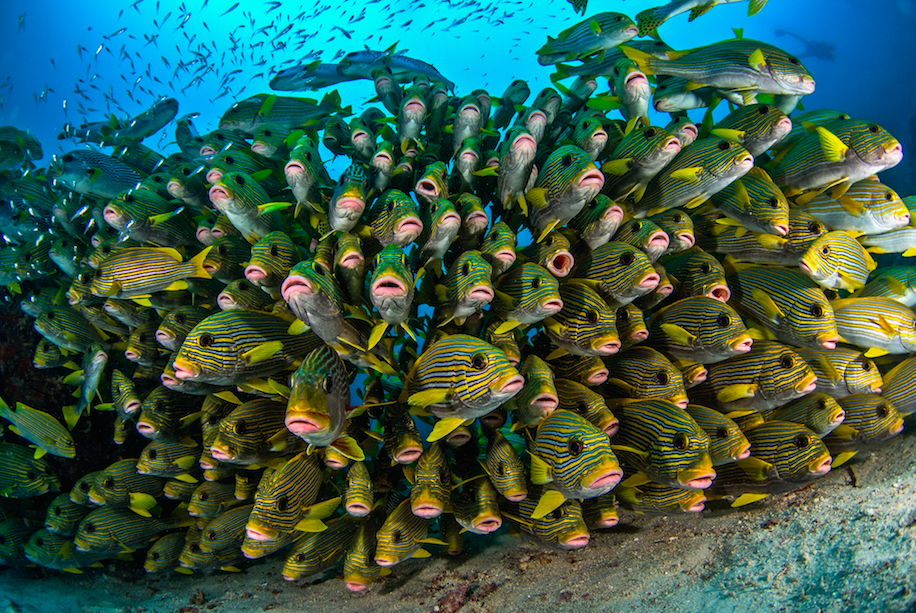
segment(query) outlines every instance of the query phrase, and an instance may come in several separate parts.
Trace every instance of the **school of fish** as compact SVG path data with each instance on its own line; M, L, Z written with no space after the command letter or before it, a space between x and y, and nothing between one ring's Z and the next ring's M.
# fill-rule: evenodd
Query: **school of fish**
M333 90L318 100L266 92L231 103L214 131L199 135L190 115L175 121L176 153L163 154L141 143L177 117L178 100L164 98L130 121L65 126L62 136L95 143L59 153L47 169L34 166L44 153L34 137L14 127L0 128L0 192L6 204L0 282L41 334L32 362L73 388L73 403L51 412L0 399L0 565L36 565L75 573L111 559L134 559L149 572L237 569L266 556L284 558L282 577L290 582L342 564L345 587L364 591L404 559L430 557L429 545L459 554L465 534L490 535L503 527L550 548L586 547L592 531L617 525L619 508L636 513L701 512L708 501L727 497L735 507L799 488L900 433L916 399L916 267L877 265L878 254L916 255L916 197L902 198L876 176L902 161L902 145L880 125L827 108L800 112L816 81L798 59L770 43L737 37L700 48L675 51L659 40L658 26L685 11L694 19L725 0L680 0L631 18L621 13L599 12L548 39L537 60L554 71L554 85L532 95L525 80L513 81L498 99L482 89L461 93L432 66L390 49L349 53L336 64L312 63L281 71L271 82L275 90L319 89L352 79L370 79L378 95L358 113ZM93 465L80 441L101 421L110 434L93 446L139 451L73 479L57 470L67 462ZM348 160L340 177L329 176L324 151ZM672 117L667 125L650 125L649 108ZM717 122L711 112L721 103L731 111ZM695 124L686 113L706 108L704 120ZM751 15L766 2L751 0Z

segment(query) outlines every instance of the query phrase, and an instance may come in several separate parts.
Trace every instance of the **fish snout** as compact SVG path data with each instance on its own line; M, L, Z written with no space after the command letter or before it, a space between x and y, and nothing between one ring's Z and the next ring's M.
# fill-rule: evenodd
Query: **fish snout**
M473 526L477 532L488 534L494 532L500 528L502 524L502 521L500 517L496 515L487 515L475 519Z
M413 445L409 445L395 454L394 459L398 464L410 464L416 461L422 453L422 448Z
M551 412L551 413L557 409L559 402L558 398L556 395L548 393L542 393L537 396L530 404L531 407L543 412Z
M137 431L143 436L147 438L151 438L153 436L157 433L157 429L152 425L144 421L139 421L136 426Z
M476 233L486 228L489 223L489 218L485 212L479 211L474 211L468 215L468 217L464 220L464 224L470 233Z
M212 169L207 172L206 176L206 180L209 184L213 185L219 181L223 176L223 171L216 169Z
M461 217L456 213L450 211L442 216L439 221L439 226L446 229L450 229L459 227L461 223Z
M550 260L547 267L551 273L558 277L566 277L571 270L574 264L574 259L570 252L566 251L561 251L554 255Z
M429 503L423 503L412 507L413 514L419 517L429 520L437 518L442 514L443 510L442 506Z
M244 271L244 275L248 281L255 285L262 286L268 277L268 273L263 267L256 265L248 265Z
M587 546L590 540L588 533L575 533L560 539L560 545L565 548L570 549L578 549Z
M792 120L788 117L784 117L778 121L774 129L774 134L780 139L789 134L793 127Z
M523 376L519 374L516 374L503 382L497 389L497 393L501 395L513 396L519 392L523 388L525 381Z
M407 292L406 284L400 279L391 275L385 275L373 281L370 290L374 295L379 296L395 297L406 296Z
M281 286L281 294L284 300L288 302L294 299L299 295L311 295L316 293L312 283L306 278L299 275L289 275L283 282Z
M896 164L902 159L903 155L902 147L899 142L896 142L892 145L885 146L885 163L889 163Z
M347 513L351 516L356 517L367 517L371 509L365 503L358 501L351 501L353 502L348 502L345 508Z
M492 287L484 285L480 285L471 289L468 293L468 297L474 300L486 303L491 303L495 295Z
M658 273L653 272L648 274L639 281L638 286L643 289L650 290L654 289L658 286L660 281L660 277Z
M559 299L551 299L542 304L542 310L547 313L551 314L555 314L561 311L563 307L563 302Z
M730 291L727 285L723 284L717 284L710 289L707 294L708 297L713 298L722 302L727 303L731 296Z
M750 351L753 343L753 339L749 336L745 335L733 341L731 346L732 350L738 353L745 353Z
M423 196L431 200L439 197L440 194L439 189L435 182L429 179L422 179L416 184L414 192L415 191L417 195Z
M682 232L677 235L677 238L681 245L683 250L687 250L693 247L695 243L695 235L691 232Z
M746 442L740 446L736 452L733 456L733 459L738 460L747 459L750 455L750 443Z
M272 531L259 527L248 526L246 529L246 535L253 540L260 542L268 542L276 539L277 535Z
M697 513L703 511L705 508L706 497L703 496L689 505L684 511L691 512L695 512Z
M501 249L492 255L496 259L503 262L507 265L511 266L515 262L516 258L516 252L512 249Z
M606 382L609 375L609 372L607 368L602 367L594 372L589 376L587 380L590 386L595 386L604 384Z
M812 466L811 471L812 473L821 474L825 474L831 471L831 463L833 459L831 456L828 455L819 462L815 460Z
M298 436L313 434L327 430L329 425L329 421L326 416L311 412L296 412L286 417L285 424L288 430L295 435Z
M605 180L604 175L598 168L590 168L581 176L577 182L577 189L583 189L594 190L596 195L604 185Z
M175 374L175 378L182 381L188 380L192 380L200 374L200 368L180 358L176 358L172 364Z
M777 224L773 225L774 232L778 235L784 237L788 235L789 231L788 225L784 224Z
M411 216L401 220L396 226L395 231L395 235L399 237L400 241L411 242L419 236L423 229L423 225L418 217Z
M593 348L600 356L607 356L615 354L620 350L621 342L617 339L607 339L602 342L600 341L593 346Z
M680 152L682 146L680 142L676 137L672 137L667 141L663 147L663 150L667 152L676 153ZM689 127L685 126L683 130L687 133ZM694 129L693 134L693 138L696 139L696 132Z

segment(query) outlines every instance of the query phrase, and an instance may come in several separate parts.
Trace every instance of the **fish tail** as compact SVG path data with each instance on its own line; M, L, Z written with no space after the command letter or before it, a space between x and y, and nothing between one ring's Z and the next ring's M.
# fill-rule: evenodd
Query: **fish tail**
M204 267L204 262L212 246L208 246L190 260L190 262L194 264L194 273L190 276L209 279L212 278L209 272Z
M638 69L648 75L654 74L654 70L651 64L654 59L651 55L640 50L624 45L620 45L618 48L630 59L637 63Z

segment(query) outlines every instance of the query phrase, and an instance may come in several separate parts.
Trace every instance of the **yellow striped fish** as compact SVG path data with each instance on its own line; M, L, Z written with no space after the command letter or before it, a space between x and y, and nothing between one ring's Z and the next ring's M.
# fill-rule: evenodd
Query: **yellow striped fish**
M211 279L210 274L202 267L210 248L205 248L186 263L176 250L171 248L148 248L140 247L121 250L102 261L96 270L89 290L95 295L104 297L129 298L149 294L154 292L187 289L186 279L193 277Z
M709 364L751 351L753 341L739 316L731 307L716 299L703 296L682 299L655 312L649 322L649 345L658 350L676 359Z
M759 156L777 144L788 135L792 128L792 121L777 107L767 104L750 104L736 109L716 124L711 131L713 135L730 138L741 144L755 157Z
M550 365L556 376L578 382L589 387L596 387L606 382L608 377L608 370L602 359L597 356L577 356L567 355L551 360ZM617 324L621 325L621 311L618 309Z
M476 534L489 534L499 529L503 523L499 510L497 493L490 481L484 474L462 486L462 490L454 504L454 518L463 529Z
M410 557L425 558L431 555L422 548L422 544L431 540L427 538L429 521L412 513L410 500L406 499L401 502L386 518L382 526L376 534L377 543L375 555L375 562L378 566L387 567L397 564Z
M54 498L47 508L44 527L52 533L64 536L75 536L79 522L93 509L76 503L70 500L69 493L63 493Z
M354 517L367 517L374 505L374 494L370 474L364 462L358 461L352 463L347 473L346 482L342 496L342 504L347 513Z
M151 573L162 572L175 569L179 566L179 557L185 545L185 533L177 532L164 535L158 539L151 545L147 551L143 566L146 572Z
M193 517L211 518L215 517L228 508L236 505L240 502L235 496L235 484L230 481L218 482L206 481L195 486L187 507L188 514Z
M803 349L796 349L797 353L806 361L818 377L816 391L825 393L837 398L856 393L878 393L882 391L883 382L881 374L874 362L857 350L848 348L838 348L833 350Z
M26 498L39 496L48 492L57 492L60 487L60 481L50 465L45 458L36 459L32 450L23 446L4 442L0 442L0 496L15 498Z
M858 236L860 234L879 234L910 225L910 213L900 196L891 188L879 182L867 179L854 183L840 198L834 199L826 192L814 198L804 206L803 210L820 220L833 230L846 231Z
M725 270L721 263L713 256L701 250L697 249L666 258L664 264L666 273L672 281L675 290L674 295L681 298L693 296L707 296L727 303L731 296L731 291L725 277Z
M343 516L330 521L327 531L307 534L295 541L284 563L281 573L285 580L292 581L331 568L345 555L347 548L355 536L359 522L350 516Z
M750 453L750 446L747 439L736 423L718 411L701 405L690 404L686 406L686 411L707 434L709 438L709 451L714 467L748 457Z
M129 508L138 514L146 517L150 517L150 510L157 504L156 499L162 496L165 479L157 476L140 474L138 470L138 459L122 459L111 464L99 473L89 492L89 502L95 505L103 505L115 508Z
M911 357L903 360L884 375L881 394L896 407L899 413L906 416L916 412L916 357Z
M202 448L195 442L190 440L173 443L152 441L144 448L137 463L137 472L144 475L152 475L170 478L174 477L189 480L197 480L190 473L197 469L202 452Z
M7 405L4 400L0 397L0 417L10 422L9 428L11 432L24 438L36 446L34 456L36 460L48 453L59 457L72 458L76 457L76 445L69 431L58 421L49 414L30 407L21 403L17 403L15 410Z
M411 510L413 514L428 520L434 519L442 514L448 504L452 489L452 474L445 454L440 444L436 440L420 456L414 469L412 477L408 476L412 486L410 492Z
M861 244L847 232L833 231L818 238L809 248L799 262L799 268L819 285L826 288L856 291L864 287L877 264Z
M520 373L524 378L525 383L517 395L509 401L510 407L514 407L515 411L513 415L516 422L528 427L535 426L556 409L558 405L558 397L554 382L555 376L550 366L539 357L533 354L528 356L522 366Z
M300 439L291 433L281 441L271 438L279 432L285 430L284 421L286 413L285 405L276 401L260 398L239 405L227 416L219 421L219 432L211 445L211 453L216 460L223 463L247 465L263 463L284 453L289 453L300 450L303 445Z
M544 320L544 331L553 343L560 348L547 358L560 356L565 352L575 355L609 356L620 350L620 342L616 327L616 311L609 306L598 292L587 282L578 279L564 283L560 288L560 294L564 307L556 314Z
M786 237L789 232L789 203L785 196L763 169L754 166L743 178L737 180L713 196L710 201L715 208L729 217L729 220L718 220L719 225L730 225L750 231Z
M373 580L377 578L380 574L384 574L383 569L375 564L374 557L376 542L376 534L379 524L373 517L360 522L359 523L352 541L345 554L343 572L344 585L352 592L359 592L365 590Z
M485 458L481 465L487 474L494 488L509 501L518 502L525 499L528 493L525 468L516 449L500 431L495 430L484 430L487 437L487 445Z
M501 508L502 516L518 529L522 534L534 542L554 549L565 550L579 549L588 545L590 537L583 515L581 504L578 500L572 499L567 500L544 517L537 519L532 517L536 507L535 500L541 499L544 488L535 487L528 498L517 503L504 503Z
M187 523L177 516L169 516L162 519L140 516L128 509L113 508L105 506L91 512L80 522L74 542L77 551L116 555L125 551L143 548L160 533Z
M706 499L705 490L692 490L673 487L652 482L648 482L636 487L630 487L620 486L618 496L621 506L628 510L638 513L659 514L665 514L681 512L692 512L696 513L704 510Z
M608 361L608 376L605 394L611 396L637 399L654 398L664 399L682 408L686 407L688 402L682 374L664 355L652 348L641 346L626 350Z
M863 297L835 300L831 303L834 309L838 332L842 340L866 350L865 357L877 357L888 353L897 354L904 354L916 351L916 317L912 310L889 298Z
M207 523L201 534L199 546L201 552L207 554L218 554L232 550L238 551L246 533L246 521L254 505L245 505L232 508L224 511Z
M834 398L823 393L815 392L785 404L770 411L765 414L766 421L790 421L803 425L822 438L844 422L845 412Z
M608 407L604 396L579 383L557 377L555 384L559 401L558 409L570 411L576 413L610 437L615 434L619 426L619 422Z
M846 415L842 423L822 439L832 454L836 454L838 466L844 459L842 453L869 449L901 433L904 425L903 418L892 403L879 394L852 394L836 400Z
M682 145L676 137L667 130L651 126L647 127L640 126L625 135L616 145L605 163L600 167L606 179L601 193L616 201L622 201L632 194L636 203L640 201L650 180L668 164L682 149Z
M593 250L580 260L572 274L575 278L588 280L603 297L611 308L623 306L655 289L659 284L660 278L645 254L638 249L628 244L611 241Z

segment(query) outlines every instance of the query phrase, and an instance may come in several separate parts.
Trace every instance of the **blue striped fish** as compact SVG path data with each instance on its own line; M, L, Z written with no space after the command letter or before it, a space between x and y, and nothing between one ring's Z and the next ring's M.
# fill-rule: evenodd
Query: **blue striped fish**
M52 500L47 509L45 519L44 527L52 533L64 536L72 536L76 534L78 525L82 518L91 511L91 507L78 504L70 500L69 493L62 493Z
M860 297L881 297L894 299L911 308L916 305L916 267L910 266L886 266L874 271L865 286L855 296Z
M643 197L634 208L634 216L638 218L650 216L675 207L695 208L732 182L748 173L754 164L753 156L741 145L719 137L710 137L698 140L681 150L670 163L661 170L649 183Z
M888 353L899 354L911 353L916 350L916 317L912 310L889 298L864 297L835 300L831 303L834 309L838 332L843 342L847 342L865 350L865 357L877 357Z
M340 180L334 190L329 203L327 212L329 225L335 232L349 232L356 226L365 210L368 193L368 174L362 164L352 164L342 174Z
M528 427L535 426L556 409L558 405L558 397L554 381L555 375L551 367L539 357L535 355L529 355L522 365L520 373L524 378L524 385L517 395L510 401L510 407L514 407L513 419L521 427Z
M284 230L282 219L277 210L266 205L270 204L270 197L264 188L249 174L243 172L232 171L221 174L209 189L209 199L220 213L224 214L228 220L248 242L252 244L271 231ZM213 172L211 169L208 180Z
M79 524L74 543L77 551L116 555L125 551L125 549L134 550L146 547L150 541L163 531L188 523L174 515L161 519L140 516L128 509L113 508L105 506L90 512Z
M8 406L4 400L0 397L0 417L7 420L12 424L8 428L15 434L24 438L36 446L34 456L36 460L48 453L59 457L72 458L76 456L76 445L69 431L53 417L47 413L30 407L18 402L15 409Z
M719 225L734 225L739 228L735 231L740 233L740 228L754 232L771 234L787 238L789 231L789 203L785 196L763 169L755 166L744 176L721 190L709 200L715 208L728 216L729 220L716 220Z
M150 510L157 504L156 499L162 496L165 480L159 476L147 475L138 473L138 459L122 459L111 464L98 474L89 492L89 502L95 505L103 505L115 508L129 508L140 516L150 517Z
M819 237L828 232L826 226L815 218L801 210L792 208L789 215L789 231L786 237L763 233L749 233L741 227L718 224L727 217L712 208L708 211L715 211L714 216L704 219L699 216L705 212L701 211L693 216L696 224L698 245L707 251L730 255L743 262L766 263L792 266L796 265L812 243Z
M606 396L639 399L657 398L666 400L682 408L687 406L688 401L682 373L663 354L649 347L637 346L615 355L607 364L608 372L607 384L604 390Z
M689 20L690 22L706 13L716 5L739 2L744 0L674 0L662 6L648 9L639 13L636 17L640 36L647 36L658 37L657 29L668 20L679 14L690 11ZM759 12L765 5L768 0L749 0L748 16L752 16Z
M209 521L202 532L199 543L199 550L205 554L218 554L232 550L238 551L246 534L246 522L253 505L245 505L228 509Z
M431 540L427 538L429 521L412 513L410 499L405 499L387 516L382 526L376 534L377 543L375 555L375 563L379 566L386 567L395 565L410 557L421 558L429 557L430 553L422 548L422 544Z
M833 199L829 194L824 193L814 198L803 207L805 211L822 221L833 230L847 231L855 235L864 234L879 234L910 225L910 214L904 202L893 189L877 181L865 179L854 183L839 199Z
M776 107L768 104L753 104L737 108L716 124L711 131L712 134L735 140L743 145L755 158L770 149L789 134L792 128L792 120Z
M345 555L346 549L356 534L359 524L354 518L343 516L330 521L327 531L307 534L295 541L286 558L281 572L284 579L288 581L294 581L302 577L308 576L332 567Z
M505 332L519 326L525 326L537 323L561 311L563 307L563 302L560 297L559 282L550 272L540 265L528 262L521 265L498 279L496 283L496 301L493 307L494 312L507 322L497 328L496 332Z
M564 283L560 288L560 294L564 307L556 314L544 320L545 333L559 348L549 359L567 352L574 355L588 355L605 356L615 354L620 348L620 342L616 327L616 313L587 281L578 279Z
M851 394L837 400L845 415L843 422L822 439L836 459L833 466L837 466L850 456L842 454L869 449L901 433L904 425L903 418L894 405L880 394Z
M610 528L615 526L619 523L618 504L615 493L611 492L595 498L588 499L581 501L583 517L588 529L597 529Z
M452 475L446 456L439 442L435 441L421 454L413 471L413 475L410 479L412 486L410 491L411 509L414 515L430 520L440 516L448 504L452 489Z
M573 268L575 260L570 251L571 247L569 239L562 233L556 230L550 232L542 241L533 243L521 251L523 258L531 262L536 263L550 271L555 277L560 278L566 277Z
M211 453L215 459L222 463L237 464L253 464L262 463L283 453L289 453L301 449L303 444L299 438L290 432L282 441L271 437L285 429L284 420L286 413L286 406L282 403L267 399L258 398L239 405L227 416L219 421L219 432L211 444Z
M27 447L4 442L0 442L0 496L15 498L25 498L39 496L45 493L58 491L60 487L60 481L50 465L45 458L35 459L32 450Z
M481 255L491 264L493 277L498 277L508 270L515 262L517 257L516 250L516 235L503 220L493 224L481 243Z
M164 535L155 541L149 548L146 553L143 568L149 573L163 572L169 570L176 569L179 565L179 558L182 550L185 544L185 534L179 532Z
M798 271L779 267L751 266L740 268L736 274L729 279L735 300L733 302L738 312L752 319L765 329L773 333L780 341L802 347L818 349L834 349L839 339L833 310L823 291Z
M592 200L599 192L604 183L604 177L586 152L574 145L565 145L553 150L540 170L536 185L525 194L529 204L528 225L536 235L537 242L541 242L551 230L564 225L578 214L588 201Z
M833 231L818 238L809 248L799 262L799 268L821 286L826 288L856 291L864 287L872 271L876 268L877 264L861 244L849 232Z
M750 455L750 445L738 425L719 411L697 404L687 404L686 411L707 434L709 438L709 452L714 466L718 466L746 458Z
M363 460L352 463L346 475L346 483L342 495L342 504L347 513L354 517L367 517L374 505L374 493L372 487L371 476Z
M464 251L450 266L441 286L436 287L439 304L436 315L440 327L453 320L460 325L470 316L478 312L485 306L491 303L494 297L494 289L491 281L492 267L482 256L479 251Z
M374 555L376 544L376 531L381 523L374 517L358 524L355 535L346 552L344 560L343 577L345 585L350 591L357 592L364 591L374 579L389 572L388 569L383 569L375 564Z
M582 210L567 224L567 228L574 230L580 238L592 249L610 241L623 219L624 215L623 209L609 197L603 194L598 194L594 199L588 202Z
M423 229L417 206L404 192L397 190L389 190L380 196L366 214L366 222L371 230L371 236L383 246L394 244L400 247L405 247L419 237Z
M860 237L860 240L869 253L881 254L886 253L899 253L904 257L911 257L916 256L916 227L912 226L906 226L878 234L874 234Z
M685 410L667 401L654 399L627 401L614 409L620 420L620 429L614 439L614 446L629 476L621 485L635 487L651 481L674 487L693 489L704 489L709 487L716 475L709 452L709 437Z
M608 369L601 358L597 356L577 356L567 355L555 359L550 362L551 369L555 372L556 376L578 382L589 387L596 387L606 382L608 378ZM618 311L617 323L621 324L621 312Z
M289 236L284 232L271 232L259 238L257 242L251 247L251 254L247 265L244 270L244 275L250 283L279 298L279 287L292 268L301 258L298 248Z
M183 262L180 254L172 248L153 248L140 247L118 251L101 262L93 277L90 290L95 296L122 298L129 298L149 294L154 292L187 289L186 279L194 277L209 279L210 275L203 267L203 263L206 258L210 248L205 248L188 261Z
M505 436L499 430L484 430L487 437L487 445L485 459L481 464L495 489L506 499L513 502L519 502L527 497L527 488L526 471L517 451Z
M693 219L681 209L670 209L664 212L654 215L648 218L667 234L669 239L669 246L664 255L676 254L691 249L695 244L696 240Z
M454 504L454 515L458 524L467 531L477 534L489 534L499 529L502 524L502 520L497 503L498 499L497 492L485 475L481 475L482 478L477 478L464 485Z
M621 486L617 495L621 506L636 513L655 514L667 514L683 512L696 513L703 511L707 500L704 490L693 490L673 487L652 482L648 482L636 487L629 487Z
M703 296L697 296L680 300L657 311L649 321L649 345L658 350L676 359L707 364L718 362L749 351L753 342L739 316L731 307L716 299Z
M725 277L725 270L721 263L713 256L701 250L692 250L665 259L665 271L675 287L675 296L682 298L693 296L705 296L726 302L731 298L731 291Z
M544 487L535 487L528 498L517 503L503 503L501 510L503 516L525 536L534 542L554 549L565 550L580 549L589 544L590 536L584 520L580 502L575 499L568 499L544 517L537 519L531 517L537 507L535 501L543 497Z
M383 323L375 326L369 340L369 348L373 347L384 333L388 326L399 326L411 336L415 336L408 323L414 298L414 276L407 263L407 258L401 248L394 245L388 245L374 258L374 269L369 280L369 297L372 304L378 311Z
M845 412L835 399L821 392L815 392L785 404L770 411L765 414L766 421L790 421L803 425L822 438L844 422Z
M619 421L614 416L607 404L604 396L579 383L558 377L555 382L559 404L557 408L576 413L587 420L591 424L611 437L615 434L619 426Z
M539 63L543 65L555 64L562 61L578 58L612 49L637 35L637 28L631 19L622 13L602 12L595 15L562 31L556 38L548 37L548 42L537 51Z
M62 348L81 353L87 350L92 344L97 343L104 348L108 348L108 344L104 342L107 336L90 323L81 315L71 307L62 305L54 307L37 317L33 325L36 331L48 340Z
M640 201L651 179L668 164L681 149L682 145L676 137L666 130L660 128L639 126L624 136L616 145L608 160L600 167L606 179L601 193L616 201L621 201L632 194L636 202Z
M43 567L78 574L83 572L79 569L86 567L101 566L100 561L114 556L107 553L81 552L74 549L73 540L63 536L53 534L44 529L33 532L22 547L24 556L28 561Z
M197 443L189 439L175 443L156 441L152 441L143 449L137 462L137 473L145 475L152 475L170 478L178 478L195 482L197 478L190 474L199 465L202 449Z
M626 243L635 246L645 253L651 263L655 262L660 256L668 250L670 241L668 235L658 226L653 222L647 219L635 219L621 225L613 238L614 241Z
M604 494L615 487L623 475L606 434L590 423L583 417L569 410L557 410L538 425L536 438L529 452L531 459L531 481L536 485L548 485L531 515L532 519L542 519L570 498L590 498Z
M816 391L825 393L835 398L839 398L854 393L880 393L883 385L882 376L875 363L858 350L849 348L823 349L811 349L797 348L796 352L806 361L818 377Z
M228 508L241 502L235 497L235 484L231 481L218 482L210 481L205 481L195 486L187 506L188 514L194 517L211 518L215 517Z
M911 357L903 360L884 375L881 394L896 407L899 413L906 416L916 412L916 357Z

